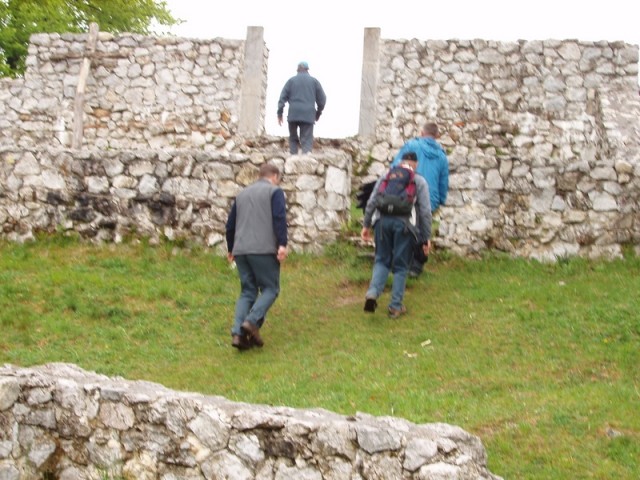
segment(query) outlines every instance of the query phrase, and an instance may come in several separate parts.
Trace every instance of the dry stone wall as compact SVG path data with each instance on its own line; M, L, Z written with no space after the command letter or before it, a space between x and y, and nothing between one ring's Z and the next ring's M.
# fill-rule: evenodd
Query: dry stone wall
M290 169L288 190L296 248L317 251L337 237L349 215L352 188L381 174L399 147L427 120L436 120L443 132L441 141L450 156L450 193L446 204L437 214L434 244L463 255L475 255L492 248L515 255L551 261L565 256L619 257L627 244L640 251L640 99L638 95L638 47L621 42L564 40L501 42L478 40L381 40L378 29L365 29L360 134L347 140L317 139L313 155L304 160L287 158L286 140L264 136L264 124L268 51L258 27L249 27L247 40L163 38L99 33L95 52L87 53L87 35L40 34L32 36L25 79L0 81L0 220L1 236L21 241L39 230L72 229L95 238L116 239L134 233L155 237L185 235L205 244L220 244L222 210L230 204L230 192L246 184L243 162L253 165L272 159ZM70 150L81 64L88 60L92 63L84 95L82 148ZM115 161L125 166L133 159L153 164L153 178L116 171L113 179L98 160ZM96 205L89 216L77 216L77 207L95 200L112 205L105 216ZM174 167L184 161L198 165L193 174ZM54 158L71 157L75 170L55 170L67 164ZM214 178L222 163L234 177ZM138 214L149 198L155 213ZM166 202L177 205L168 224ZM87 166L77 167L80 159L89 159ZM218 188L236 180L235 188ZM119 210L116 222L109 212Z
M0 145L68 147L72 145L75 101L80 70L85 57L91 61L91 69L84 95L84 148L105 150L118 149L207 148L230 150L237 139L242 98L245 49L245 41L224 39L202 40L167 37L153 37L129 34L117 35L100 32L94 54L87 54L87 34L37 34L31 36L25 80L4 80L0 90ZM268 53L262 42L263 58L260 65L263 93L255 97L262 99L263 114L266 94L266 69Z
M270 161L279 166L284 175L281 185L287 198L290 246L295 251L318 252L321 246L335 240L349 214L350 196L351 158L342 151L326 152L321 160L307 156L282 157L275 153L224 153L193 150L74 151L66 149L0 149L0 223L4 237L17 241L31 240L37 232L74 232L93 240L121 242L125 237L146 237L156 242L162 238L191 240L226 252L225 224L230 207L240 189L256 180L260 164Z
M291 247L297 251L317 252L336 238L349 216L351 185L351 154L326 148L321 158L287 156L281 142L262 137L265 109L267 52L260 27L251 27L246 41L222 39L202 40L99 33L94 53L88 52L88 34L38 34L31 37L25 79L1 80L0 89L0 236L17 241L32 240L37 232L76 232L86 238L118 242L129 236L192 240L224 251L224 226L230 205L240 189L256 179L259 165L267 160L276 163L286 176L282 186L287 197ZM81 68L86 59L92 63L84 96L82 149L71 149L75 123L74 112ZM257 112L258 119L241 119L242 112Z
M479 40L461 41L382 40L375 36L377 29L371 29L369 41L375 45L376 75L363 78L363 91L375 91L375 124L370 136L371 166L367 172L373 177L380 174L406 139L415 136L426 121L436 119L444 133L441 141L450 159L450 196L439 214L438 245L465 254L477 253L492 247L522 256L550 259L572 255L618 257L624 244L640 245L640 99L638 95L638 47L621 42L541 41L500 42Z
M231 402L221 397L172 391L158 384L107 377L67 364L49 364L25 369L7 365L0 367L0 478L7 480L34 478L54 478L66 480L117 478L174 480L178 479L343 480L383 479L406 480L500 480L487 469L485 449L478 438L457 427L439 423L418 425L395 417L376 417L359 413L346 417L321 409L306 410Z

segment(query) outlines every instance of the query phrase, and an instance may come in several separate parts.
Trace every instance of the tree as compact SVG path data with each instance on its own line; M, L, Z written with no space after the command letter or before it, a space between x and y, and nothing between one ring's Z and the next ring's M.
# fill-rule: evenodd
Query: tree
M36 33L49 33L84 32L88 31L90 23L94 22L98 24L101 31L116 33L124 32L144 34L154 33L153 26L172 26L181 22L171 15L164 0L0 0L0 76L16 76L24 73L30 35Z

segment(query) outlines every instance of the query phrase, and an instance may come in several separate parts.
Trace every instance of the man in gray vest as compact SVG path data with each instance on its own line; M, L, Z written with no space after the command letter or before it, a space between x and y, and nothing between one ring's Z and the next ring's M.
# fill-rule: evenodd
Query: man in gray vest
M319 120L326 103L326 95L319 81L308 73L309 65L304 61L298 64L297 75L288 80L283 88L279 99L277 113L279 125L283 124L283 114L285 103L289 103L287 119L289 130L289 145L291 154L297 154L300 146L303 154L311 152L313 145L313 135L314 123Z
M236 263L241 285L241 292L235 306L235 320L232 329L232 347L243 350L256 346L262 347L264 343L259 332L268 311L275 301L280 291L280 262L284 261L287 255L287 239L286 204L283 190L279 186L281 176L278 167L270 163L264 163L260 169L260 178L240 192L233 203L226 224L226 237L229 261Z

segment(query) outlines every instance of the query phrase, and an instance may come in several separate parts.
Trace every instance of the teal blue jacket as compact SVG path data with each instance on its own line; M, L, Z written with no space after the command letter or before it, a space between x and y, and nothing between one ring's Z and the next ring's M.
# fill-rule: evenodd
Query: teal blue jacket
M416 169L416 173L425 178L428 184L430 197L431 211L433 212L441 205L445 204L447 198L449 186L449 168L447 156L443 149L437 141L430 137L417 137L408 141L400 150L394 158L391 166L399 165L404 154L408 152L415 152L418 159L418 164Z

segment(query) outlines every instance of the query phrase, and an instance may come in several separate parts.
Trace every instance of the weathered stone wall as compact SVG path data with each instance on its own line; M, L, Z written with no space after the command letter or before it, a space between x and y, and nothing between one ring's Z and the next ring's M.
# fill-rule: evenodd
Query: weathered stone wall
M172 391L153 383L112 378L85 371L70 364L48 364L40 367L20 368L7 365L0 368L0 478L7 480L50 478L65 480L116 478L144 479L215 479L219 478L277 480L385 479L498 480L486 467L486 451L478 438L457 427L445 424L415 424L395 417L375 417L361 413L347 417L320 409L306 410L235 403L219 397Z
M84 130L83 149L119 149L203 148L230 149L237 138L241 103L248 100L244 97L245 41L224 39L202 40L167 37L160 38L129 34L117 35L100 32L94 54L87 53L88 34L37 34L31 36L25 80L4 81L0 87L0 145L16 145L22 147L46 146L71 147L76 93L82 63L86 57L92 62L84 97ZM262 91L251 97L262 100L260 124L263 124L268 52L260 37L258 44L263 47L259 65Z
M365 29L360 130L358 137L341 140L318 139L309 166L296 159L289 189L296 245L319 252L325 242L335 238L349 214L349 188L340 186L343 174L348 173L353 187L382 173L395 152L427 119L435 119L443 130L442 142L448 152L451 170L449 199L437 215L436 246L469 256L491 248L526 257L549 259L567 256L620 257L624 244L633 244L640 253L640 100L638 96L638 47L620 42L544 41L436 41L380 39L379 29ZM68 210L76 209L74 197L83 193L95 179L70 176L66 170L54 174L64 182L63 208L43 204L51 184L14 170L11 163L33 156L43 172L53 175L48 158L69 148L74 121L74 105L81 61L92 60L85 96L83 148L60 155L93 159L93 166L82 167L90 178L110 176L90 172L99 158L137 158L196 157L210 187L206 193L198 182L182 181L183 174L158 162L155 194L164 193L191 199L177 224L157 224L147 216L126 216L139 211L120 197L123 181L137 199L149 197L147 183L134 174L102 182L100 198L118 206L123 233L138 232L155 237L183 234L212 245L221 237L221 213L203 212L199 205L229 206L230 197L217 198L218 184L232 179L213 178L219 164L228 162L238 180L240 157L254 165L263 160L287 161L286 141L264 136L267 51L259 28L250 26L246 41L215 39L211 41L100 34L95 54L86 52L87 35L33 35L25 79L0 81L0 146L5 155L0 192L0 235L14 239L28 238L36 229L73 228L90 234L115 224L106 215L102 226L69 218ZM319 181L301 177L318 166ZM120 235L102 231L94 236L118 239ZM325 188L311 188L316 194L303 193L324 179Z
M619 42L541 41L499 42L479 40L459 41L382 40L377 29L368 29L370 59L365 59L365 65L376 64L375 73L363 77L363 91L375 92L376 121L369 136L372 160L369 175L379 175L406 139L418 134L421 126L429 119L436 119L444 132L441 142L449 153L451 191L445 207L441 209L437 244L466 255L493 247L527 257L548 258L577 255L600 257L620 256L622 243L640 244L640 99L638 95L638 47Z
M87 238L118 242L127 236L141 236L156 240L162 238L191 240L226 252L225 224L231 203L241 188L257 180L260 164L268 160L279 166L284 175L281 185L287 198L290 246L295 251L318 252L321 246L335 240L343 224L349 219L351 158L342 151L326 151L321 160L306 156L281 157L275 152L230 153L198 150L106 150L78 151L58 149L37 150L0 148L0 223L4 237L18 241L33 239L35 232L75 231Z

